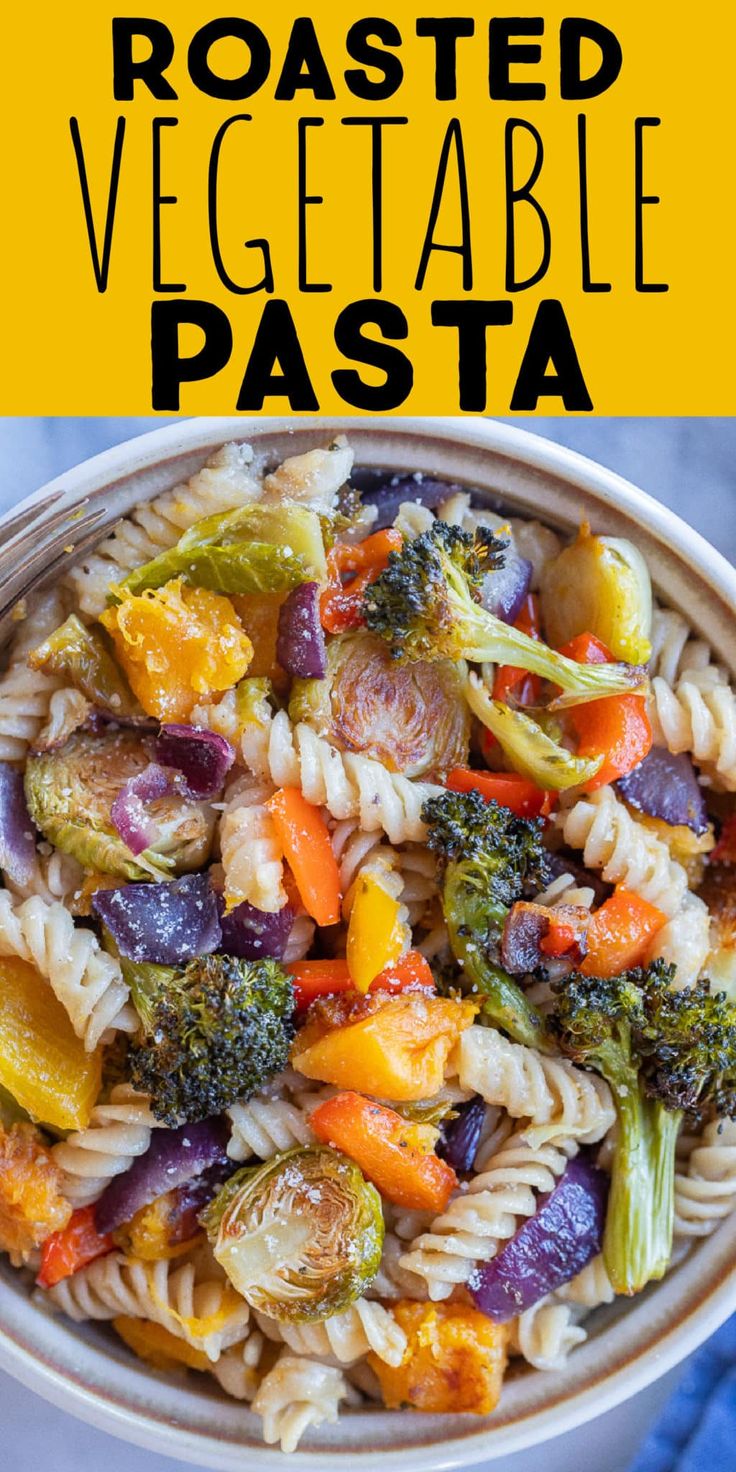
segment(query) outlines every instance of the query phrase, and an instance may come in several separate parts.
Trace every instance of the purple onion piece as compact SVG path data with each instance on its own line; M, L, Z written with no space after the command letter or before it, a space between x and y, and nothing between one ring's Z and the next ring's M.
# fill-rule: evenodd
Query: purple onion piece
M183 797L199 800L214 798L221 790L227 773L234 762L235 754L233 747L223 736L206 729L183 724L163 724L154 748L158 762L166 767L175 768L181 775L176 784L176 789Z
M4 762L0 762L0 866L15 884L26 886L33 877L36 855L34 826L27 809L22 773Z
M93 908L110 931L123 957L138 963L147 962L162 965L180 965L195 957L216 951L220 946L222 938L217 901L205 874L190 874L170 882L128 884L113 890L98 890L92 898Z
M490 1262L477 1265L467 1283L476 1307L496 1322L505 1322L530 1308L542 1298L576 1276L601 1250L605 1220L609 1182L606 1174L581 1155L570 1162L555 1188L538 1199L536 1214L522 1225L515 1235Z
M199 1215L210 1202L237 1168L235 1163L226 1157L224 1159L177 1188L177 1197L175 1215L175 1239L169 1238L170 1245L187 1242L195 1235L199 1228Z
M100 1235L110 1233L131 1220L139 1210L160 1196L225 1160L228 1131L226 1124L220 1117L171 1129L153 1129L148 1150L134 1161L128 1170L111 1181L95 1206L95 1224Z
M403 502L419 502L430 510L436 510L441 503L452 495L465 489L459 485L439 480L418 473L403 477L395 477L362 493L363 505L375 505L379 511L371 530L379 530L392 525Z
M305 582L293 588L279 609L276 657L278 662L286 672L295 677L320 679L325 677L327 667L325 640L320 618L320 588L317 582Z
M638 811L673 826L680 825L686 826L699 836L708 830L708 817L705 796L699 784L691 758L687 753L672 754L664 747L653 746L645 758L631 771L619 779L615 785L622 797Z
M458 1107L457 1117L443 1122L441 1129L441 1136L436 1148L436 1153L461 1174L472 1171L479 1144L486 1111L486 1107L482 1098L476 1095L470 1100Z
M146 805L167 795L175 790L173 774L156 763L151 762L146 769L126 782L115 797L111 809L112 821L120 837L134 856L139 854L155 841L156 828L146 811Z
M220 921L222 936L219 949L229 955L250 961L266 958L282 960L294 920L294 911L287 903L280 911L272 913L264 912L247 902L243 902L228 913L224 913L224 905L220 899Z
M542 962L541 940L549 933L550 919L544 907L521 901L514 904L506 917L501 944L501 960L504 967L511 975L522 976L534 971Z
M528 594L533 570L531 562L508 549L502 567L488 574L484 579L481 598L484 608L507 624L513 624L520 612Z

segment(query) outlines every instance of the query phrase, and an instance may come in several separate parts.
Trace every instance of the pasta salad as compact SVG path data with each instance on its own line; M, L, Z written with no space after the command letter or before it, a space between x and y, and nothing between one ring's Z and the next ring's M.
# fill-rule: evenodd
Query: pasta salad
M0 691L0 1244L48 1305L76 1320L105 1320L132 1351L156 1370L208 1375L261 1416L264 1440L293 1451L304 1432L358 1404L492 1415L510 1363L555 1371L586 1337L586 1317L598 1306L642 1292L736 1206L736 699L728 675L680 614L657 604L640 549L585 525L567 542L540 522L491 513L468 489L425 476L358 474L343 438L270 468L246 444L226 445L189 481L138 507L56 587L19 609Z

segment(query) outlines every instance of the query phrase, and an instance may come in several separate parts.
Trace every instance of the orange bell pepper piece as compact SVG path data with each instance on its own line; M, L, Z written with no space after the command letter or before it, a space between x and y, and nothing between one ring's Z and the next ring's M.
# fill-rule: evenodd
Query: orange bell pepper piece
M320 616L323 627L330 633L338 633L359 627L363 623L362 604L366 589L386 567L390 553L401 549L403 539L400 532L392 528L377 532L357 545L337 544L327 555L328 583L320 598ZM342 583L345 574L356 574L348 584Z
M578 738L578 756L588 759L604 753L604 761L596 774L583 787L583 791L591 792L616 780L637 766L651 749L653 737L644 695L622 694L588 702L571 708L568 716ZM590 633L584 633L571 640L560 652L570 658L582 663L612 662L613 657L604 644Z
M307 960L294 963L289 969L293 980L297 1010L303 1011L318 997L351 990L353 985L346 959L328 959L324 960ZM396 962L386 967L371 984L369 991L385 991L393 994L414 990L435 990L434 980L429 964L420 952L410 950Z
M435 1154L421 1149L417 1143L418 1129L395 1111L350 1090L338 1094L317 1107L310 1116L310 1125L319 1140L341 1151L359 1165L364 1175L394 1204L408 1210L443 1211L458 1183L453 1169Z
M587 953L580 970L584 975L612 978L629 968L645 964L653 939L666 922L664 913L637 894L619 887L613 895L593 913L587 932Z
M462 767L456 767L451 770L446 779L446 788L460 792L478 791L488 801L493 799L519 816L527 817L548 816L554 807L558 796L556 792L540 789L529 779L517 773L482 772Z
M75 1210L64 1229L51 1234L42 1245L40 1270L36 1282L41 1288L48 1289L114 1248L114 1242L111 1234L101 1235L96 1230L94 1205Z
M332 848L328 831L319 809L306 801L298 788L281 788L266 803L285 857L291 869L300 896L306 910L320 926L328 926L339 922L341 897L339 870Z

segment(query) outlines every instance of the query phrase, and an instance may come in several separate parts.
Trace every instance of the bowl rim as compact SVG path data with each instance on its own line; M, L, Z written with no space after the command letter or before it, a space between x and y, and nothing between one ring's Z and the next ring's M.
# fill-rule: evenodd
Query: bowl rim
M322 440L342 431L360 440L361 432L401 440L419 438L428 445L427 462L431 462L431 444L452 440L465 449L494 452L544 476L553 477L637 518L644 529L665 548L697 566L697 576L730 612L736 600L736 569L704 538L667 507L613 471L574 451L503 420L447 417L338 417L318 419L264 416L253 419L237 417L185 419L128 439L60 474L0 517L0 534L24 530L61 496L72 495L76 501L92 489L142 472L177 456L231 440L254 441L285 434ZM471 1465L539 1444L609 1410L640 1391L688 1356L736 1309L736 1262L715 1277L707 1293L684 1314L675 1314L665 1333L616 1369L499 1429L491 1422L468 1438L460 1437L390 1451L396 1472L426 1472ZM148 1449L188 1462L231 1469L247 1454L252 1466L267 1472L290 1464L314 1472L328 1464L340 1472L347 1472L348 1464L368 1468L382 1452L329 1449L299 1451L297 1462L268 1447L236 1447L215 1437L126 1408L70 1371L63 1375L55 1365L37 1356L0 1323L0 1366L46 1399L95 1426Z

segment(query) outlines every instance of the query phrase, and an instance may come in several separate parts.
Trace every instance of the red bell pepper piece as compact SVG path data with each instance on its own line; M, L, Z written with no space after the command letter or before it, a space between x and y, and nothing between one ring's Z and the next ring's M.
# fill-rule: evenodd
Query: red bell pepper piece
M41 1266L36 1283L46 1290L73 1274L97 1258L111 1251L115 1245L111 1234L102 1235L97 1232L93 1205L74 1211L65 1229L53 1233L46 1239L41 1248Z

